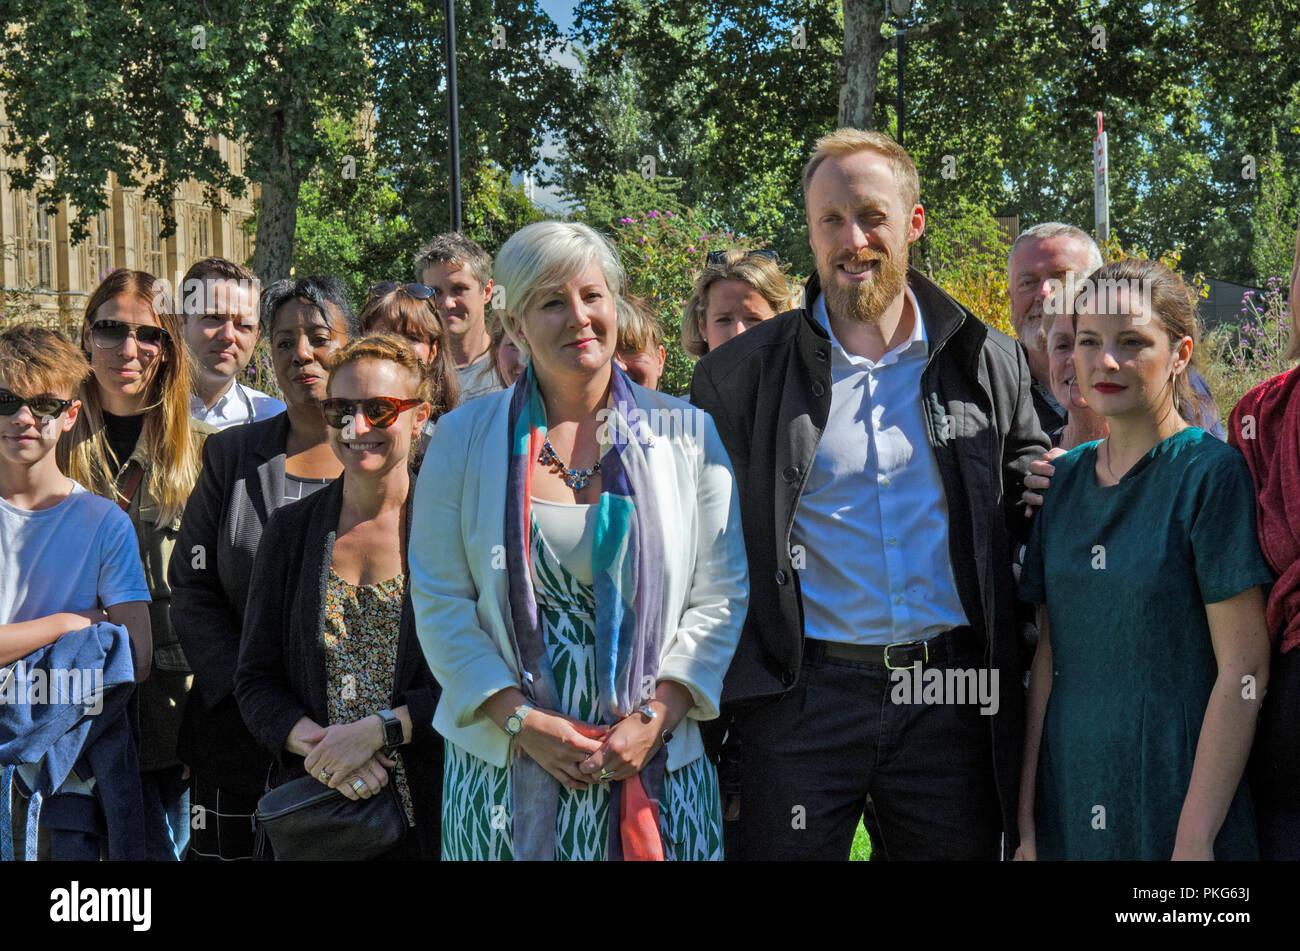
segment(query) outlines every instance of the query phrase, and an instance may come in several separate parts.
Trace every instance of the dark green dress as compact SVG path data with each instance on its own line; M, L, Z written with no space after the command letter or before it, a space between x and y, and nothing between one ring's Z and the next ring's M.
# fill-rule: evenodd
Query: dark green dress
M1054 667L1037 771L1036 844L1039 859L1167 860L1171 857L1204 714L1218 670L1204 607L1273 581L1256 541L1254 488L1243 458L1239 452L1193 426L1163 440L1112 487L1097 487L1094 472L1098 442L1083 445L1054 461L1055 474L1033 528L1020 585L1022 599L1047 606ZM1214 847L1216 859L1258 858L1252 811L1244 782L1235 796Z

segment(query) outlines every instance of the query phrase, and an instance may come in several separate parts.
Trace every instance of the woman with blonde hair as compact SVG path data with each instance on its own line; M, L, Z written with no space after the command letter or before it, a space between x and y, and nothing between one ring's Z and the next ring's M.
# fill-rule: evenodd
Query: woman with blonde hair
M709 253L704 270L697 276L692 294L684 306L680 327L683 350L691 357L699 358L758 323L771 318L795 305L799 291L782 271L773 252L763 249L752 251L733 248Z
M140 689L140 763L146 810L146 856L153 860L180 860L188 845L190 828L188 775L177 754L177 738L191 683L191 672L171 622L167 565L178 536L182 511L200 473L202 443L215 428L193 420L189 413L190 371L180 320L162 283L146 272L121 269L110 273L88 298L80 340L93 371L78 393L83 409L58 451L61 469L71 478L125 510L135 529L151 595L150 618L153 634L153 670Z
M510 237L496 258L496 275L506 290L505 331L529 356L528 367L512 388L477 400L444 417L430 447L440 464L423 468L416 490L410 558L412 600L420 642L443 691L433 723L446 739L442 857L452 859L720 859L723 851L716 770L705 756L698 723L717 716L723 678L739 638L749 592L736 483L712 418L675 398L633 385L614 361L622 270L613 247L586 225L551 221L531 224Z

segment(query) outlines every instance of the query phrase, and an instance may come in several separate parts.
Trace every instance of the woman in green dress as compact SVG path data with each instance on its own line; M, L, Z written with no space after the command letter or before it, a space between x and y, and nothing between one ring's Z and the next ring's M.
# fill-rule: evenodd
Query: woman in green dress
M1100 268L1076 297L1077 327L1074 358L1081 393L1109 425L1109 436L1061 455L1034 526L1021 583L1021 597L1042 607L1041 636L1031 669L1017 859L1256 859L1254 820L1243 775L1267 678L1269 649L1261 587L1273 580L1256 542L1253 488L1241 453L1185 422L1177 410L1195 397L1185 378L1195 339L1194 294L1175 273L1157 262L1126 260Z
M513 388L468 403L440 420L416 487L410 559L415 624L430 667L444 689L433 723L447 740L441 850L444 859L717 859L723 857L717 775L704 751L697 722L717 717L721 686L744 620L748 587L737 493L727 455L710 418L683 401L636 385L613 362L617 341L615 306L623 278L616 254L604 239L584 225L540 221L511 236L496 258L496 278L505 292L504 327L529 361Z

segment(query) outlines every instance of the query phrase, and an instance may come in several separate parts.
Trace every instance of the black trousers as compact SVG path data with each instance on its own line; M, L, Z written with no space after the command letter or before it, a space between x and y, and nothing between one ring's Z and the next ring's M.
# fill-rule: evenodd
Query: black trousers
M872 860L997 860L1000 856L1002 824L994 777L991 716L982 714L978 703L900 703L891 670L879 665L822 657L814 649L807 654L795 687L775 700L736 710L734 726L741 745L741 805L734 838L738 853L727 857L749 860L847 860L860 816L872 840ZM979 668L980 656L974 652L925 669Z

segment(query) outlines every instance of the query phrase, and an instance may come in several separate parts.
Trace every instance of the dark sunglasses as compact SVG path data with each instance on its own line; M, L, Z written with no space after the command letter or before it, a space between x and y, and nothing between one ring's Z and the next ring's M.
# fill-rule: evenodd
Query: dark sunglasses
M74 401L70 399L61 399L48 395L43 395L30 398L23 397L6 390L0 390L0 416L10 416L16 414L23 405L27 406L34 416L39 418L50 417L56 417L63 413Z
M417 399L404 400L388 397L374 397L361 400L353 400L341 398L332 398L321 401L321 406L327 425L342 430L357 413L359 407L372 426L383 428L391 426L403 411L419 405L424 401Z
M758 249L745 252L745 257L756 256L768 259L775 263L779 263L779 259L776 251L771 249ZM724 250L709 251L706 257L706 264L710 266L724 263L728 251Z
M170 340L167 330L157 326L133 324L114 320L96 320L91 327L91 338L95 346L101 349L115 349L123 343L128 336L134 336L141 347L153 350L159 349Z
M400 288L412 297L418 300L427 300L433 296L433 289L425 285L417 283L400 284L392 281L385 281L371 285L368 291L368 299L373 300L386 296Z

